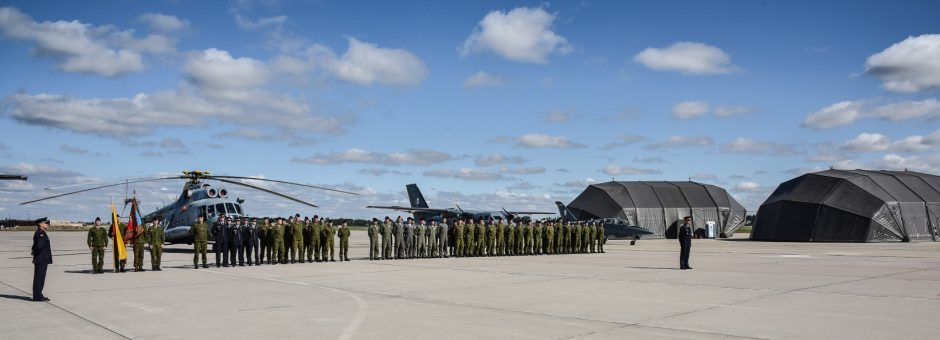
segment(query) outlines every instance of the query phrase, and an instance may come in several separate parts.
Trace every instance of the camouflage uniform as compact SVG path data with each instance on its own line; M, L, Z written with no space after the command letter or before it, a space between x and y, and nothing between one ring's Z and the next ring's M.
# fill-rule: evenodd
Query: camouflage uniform
M501 219L496 226L496 246L495 244L496 250L496 256L505 256L505 225Z
M505 255L510 256L515 255L515 226L514 222L510 222L505 228L505 232L504 236L506 247Z
M315 218L311 225L311 235L310 233L311 241L311 249L313 257L313 261L320 262L322 261L321 254L323 246L320 235L322 233L323 225L322 221ZM308 254L308 260L310 257L309 252Z
M459 221L454 225L455 233L455 237L454 241L455 245L455 257L465 257L465 243L464 245L465 237L465 230L463 221Z
M475 240L475 246L476 256L485 256L486 238L486 229L483 221L478 222L480 223L475 224L474 232Z
M466 223L465 226L464 256L473 256L474 254L475 227L473 223Z
M545 227L545 231L544 232L546 237L545 252L547 254L555 254L555 241L554 226L552 223L548 223Z
M348 255L349 245L350 229L345 224L341 224L337 229L337 233L339 238L339 245L340 261L350 261Z
M369 248L369 260L375 260L379 258L379 243L380 229L376 220L368 227L367 234L368 234L370 243Z
M445 222L441 222L438 226L438 236L439 240L438 247L438 257L449 257L450 253L449 252L450 226Z
M536 255L542 255L543 226L541 225L543 224L539 223L533 226L533 253Z
M487 226L486 231L487 229L487 256L496 256L496 238L497 240L496 233L497 231L496 224L491 222Z
M203 222L197 222L191 227L190 232L193 236L194 240L194 255L193 259L195 268L198 268L198 260L201 254L202 264L204 268L208 268L207 261L207 256L208 230L209 230L208 225Z
M93 274L103 273L103 260L106 246L107 248L108 240L107 233L104 228L99 225L91 227L88 232L87 241L88 246L91 250L92 256Z
M331 223L327 223L324 227L321 232L321 243L323 246L323 252L321 255L321 260L326 261L328 251L329 257L330 261L335 262L335 257L334 242L336 230L334 226L333 227Z
M588 239L589 252L591 253L595 253L596 251L596 226L597 225L593 224L588 226L587 231L588 236L587 241Z
M291 242L292 242L290 258L291 258L291 263L295 263L295 258L297 262L302 263L304 255L303 252L303 225L296 217L294 221L291 225Z
M273 226L273 240L274 244L273 251L276 255L276 260L275 258L274 264L282 263L286 263L285 235L286 227L284 224L280 222Z
M601 253L605 253L604 249L604 245L606 242L605 228L603 223L600 223L599 225L598 223L596 235L598 242L598 251Z
M147 238L150 248L150 253L152 268L152 270L161 270L162 254L164 239L164 231L162 226L154 224L149 227L146 232Z
M144 228L140 226L136 226L134 233L133 241L134 263L134 268L135 272L143 271L143 261L144 249L146 242L146 238L144 234Z

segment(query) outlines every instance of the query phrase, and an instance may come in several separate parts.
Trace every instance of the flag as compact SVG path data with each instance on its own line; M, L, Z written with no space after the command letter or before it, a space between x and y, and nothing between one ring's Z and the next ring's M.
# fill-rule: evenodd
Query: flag
M119 260L126 260L127 258L126 250L122 235L119 226L119 220L116 211L114 203L112 201L112 217L111 222L113 231L114 239L115 251L117 252Z
M137 208L136 199L136 194L132 200L132 206L130 212L129 219L127 225L127 234L125 239L129 242L133 241L136 237L140 236L140 231L142 231L142 224L139 212Z

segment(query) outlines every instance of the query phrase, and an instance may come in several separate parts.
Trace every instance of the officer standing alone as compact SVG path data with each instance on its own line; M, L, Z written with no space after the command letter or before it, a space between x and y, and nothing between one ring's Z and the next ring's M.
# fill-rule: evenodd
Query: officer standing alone
M44 296L43 292L47 269L49 264L52 264L51 246L46 230L49 226L49 221L45 218L36 220L37 229L34 234L31 252L33 259L34 268L33 285L33 301L42 302L51 300Z
M684 223L678 228L678 238L680 245L680 269L692 269L689 264L690 251L692 239L692 227L691 225L692 221L691 217L684 217Z

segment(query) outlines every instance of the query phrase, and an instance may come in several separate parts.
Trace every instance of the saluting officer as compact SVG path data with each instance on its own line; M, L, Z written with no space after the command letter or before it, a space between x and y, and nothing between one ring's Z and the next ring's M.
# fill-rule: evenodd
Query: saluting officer
M101 220L99 216L95 220L94 225L89 230L87 238L87 243L92 255L93 274L103 274L103 261L104 255L108 242L107 232L105 230L101 225Z

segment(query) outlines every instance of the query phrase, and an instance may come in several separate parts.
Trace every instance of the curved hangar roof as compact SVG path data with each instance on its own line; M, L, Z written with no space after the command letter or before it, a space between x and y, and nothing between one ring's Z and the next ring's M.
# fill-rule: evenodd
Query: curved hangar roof
M797 177L781 184L759 209L751 237L756 240L791 241L825 241L848 242L927 240L939 240L940 231L940 176L907 171L827 170Z
M746 212L743 206L728 194L726 190L716 186L688 181L613 181L590 185L568 205L569 209L581 219L604 218L619 218L627 220L629 224L645 228L653 232L653 236L674 238L676 222L687 216L692 216L694 228L704 228L707 221L715 221L719 234L730 236L744 223Z

